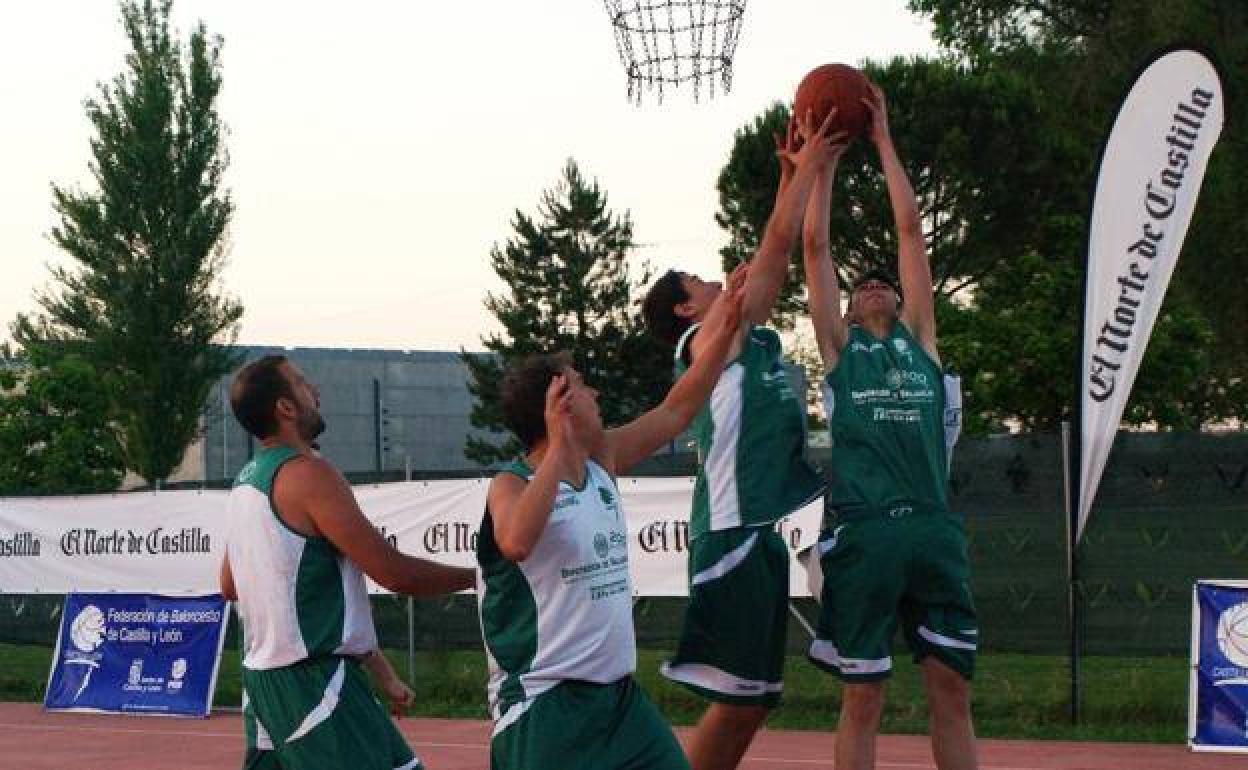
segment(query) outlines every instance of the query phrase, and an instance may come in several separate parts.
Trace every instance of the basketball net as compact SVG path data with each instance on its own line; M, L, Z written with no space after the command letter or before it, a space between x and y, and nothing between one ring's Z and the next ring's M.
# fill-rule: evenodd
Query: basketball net
M708 98L714 98L717 88L726 93L731 87L733 57L747 0L603 0L615 33L617 48L628 78L628 101L641 105L643 90L656 92L658 101L662 102L666 89L692 82L694 100L698 101L704 88Z

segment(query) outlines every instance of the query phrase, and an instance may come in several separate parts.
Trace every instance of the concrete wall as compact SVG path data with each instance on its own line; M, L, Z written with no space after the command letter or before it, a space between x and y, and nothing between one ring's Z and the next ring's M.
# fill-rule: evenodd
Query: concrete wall
M252 347L244 349L246 362L270 353L281 353L297 364L321 391L321 411L328 427L320 441L322 452L344 472L403 472L408 465L414 471L462 471L477 467L462 455L467 435L488 436L469 425L472 398L467 388L469 372L455 352ZM229 412L228 390L232 374L221 379L206 407L202 455L203 478L211 480L233 477L254 451L253 445Z

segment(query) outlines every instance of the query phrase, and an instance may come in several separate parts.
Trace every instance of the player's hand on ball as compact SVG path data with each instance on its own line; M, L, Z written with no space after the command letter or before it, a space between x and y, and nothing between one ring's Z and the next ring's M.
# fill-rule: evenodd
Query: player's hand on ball
M891 140L891 136L888 121L886 100L883 91L874 83L868 84L872 94L872 99L863 98L862 102L869 112L871 117L868 129L870 138L877 146Z

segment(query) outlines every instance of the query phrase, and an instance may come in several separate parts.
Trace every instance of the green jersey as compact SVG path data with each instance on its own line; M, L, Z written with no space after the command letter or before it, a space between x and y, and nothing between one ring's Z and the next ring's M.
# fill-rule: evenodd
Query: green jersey
M692 426L699 452L699 469L695 487L691 520L691 538L710 531L769 525L822 495L823 485L819 472L805 459L806 419L803 401L791 386L782 358L780 338L772 329L751 326L738 357L724 369L706 405L701 409ZM676 349L677 377L687 369L683 352L698 325L687 330Z
M878 339L858 325L851 326L846 346L842 350L836 368L824 377L823 392L832 441L830 505L843 515L865 510L885 510L905 505L947 511L946 385L939 366L899 320L885 339Z
M262 449L240 472L227 501L227 552L238 596L237 609L244 625L243 666L254 671L281 668L303 660L332 655L363 655L377 646L365 578L361 570L324 537L307 536L288 527L272 506L273 481L284 464L299 455L293 448L278 446Z

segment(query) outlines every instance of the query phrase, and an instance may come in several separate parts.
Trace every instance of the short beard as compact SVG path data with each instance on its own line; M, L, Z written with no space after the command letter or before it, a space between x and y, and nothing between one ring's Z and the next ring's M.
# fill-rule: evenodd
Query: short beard
M297 423L297 428L301 439L308 443L312 443L325 431L326 424L320 413L314 412L302 412Z

